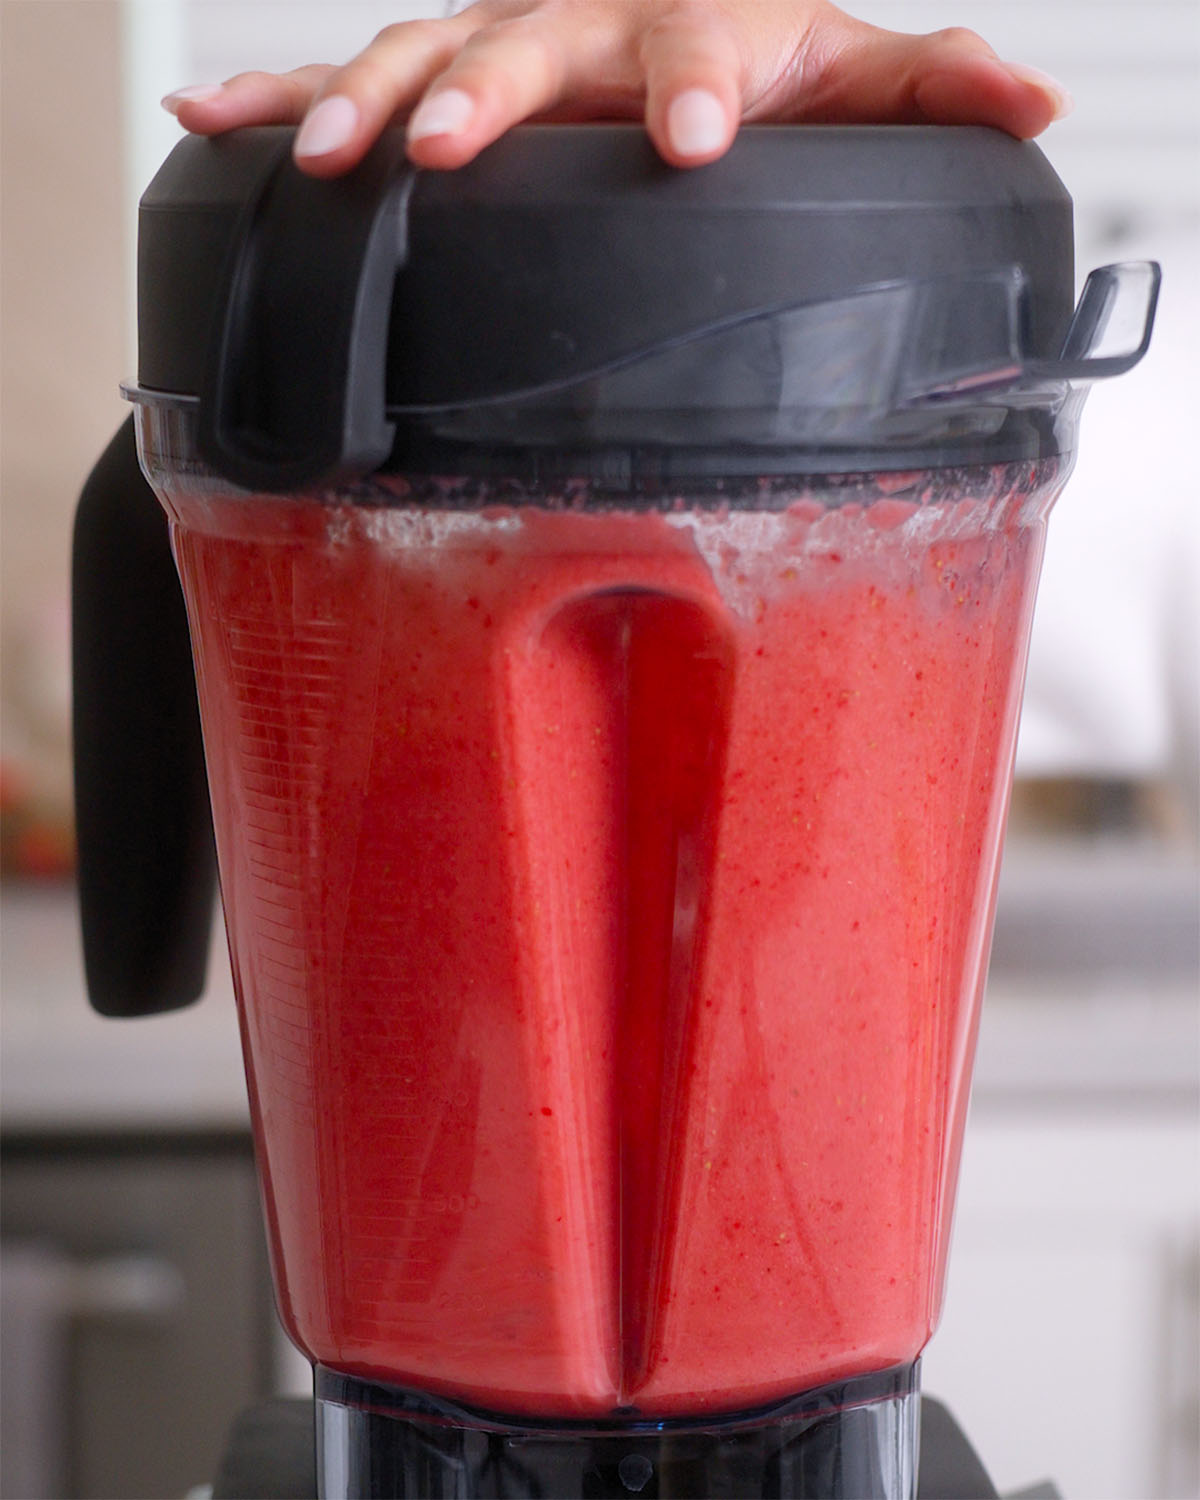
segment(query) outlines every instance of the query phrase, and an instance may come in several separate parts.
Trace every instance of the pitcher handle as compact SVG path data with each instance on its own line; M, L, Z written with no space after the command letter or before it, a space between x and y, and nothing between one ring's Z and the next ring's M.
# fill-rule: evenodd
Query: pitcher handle
M179 1008L195 1000L204 988L215 891L214 844L186 613L170 547L167 519L138 465L132 416L118 432L84 484L75 519L72 570L73 717L78 878L86 982L91 1003L104 1016L142 1016Z

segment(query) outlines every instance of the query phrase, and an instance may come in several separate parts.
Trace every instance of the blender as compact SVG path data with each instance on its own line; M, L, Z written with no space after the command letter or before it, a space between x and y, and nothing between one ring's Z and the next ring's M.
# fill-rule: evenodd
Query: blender
M315 1366L319 1479L323 1496L705 1495L904 1499L915 1490L919 1355L938 1318L1032 606L1047 514L1068 474L1086 385L1135 365L1149 342L1159 271L1145 262L1094 271L1074 312L1071 201L1037 148L978 127L749 127L723 161L683 174L663 165L636 126L520 128L452 175L413 170L393 130L348 178L315 182L293 168L288 129L181 141L141 201L138 375L130 387L140 464L164 511L191 632L141 581L170 571L163 516L115 483L116 446L84 491L76 538L76 738L81 901L90 997L104 1014L140 1015L191 1001L201 988L211 881L209 793L277 1301L285 1330Z

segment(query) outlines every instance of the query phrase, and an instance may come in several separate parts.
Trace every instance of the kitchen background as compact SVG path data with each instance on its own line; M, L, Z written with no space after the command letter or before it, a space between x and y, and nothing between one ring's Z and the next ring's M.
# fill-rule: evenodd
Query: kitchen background
M1137 372L1094 393L1084 420L1081 462L1054 519L1034 641L1014 809L966 1150L945 1320L927 1355L925 1386L951 1404L1002 1489L1018 1491L1052 1475L1068 1500L1180 1500L1200 1496L1200 1035L1197 934L1200 497L1193 439L1200 410L1200 4L1182 0L860 0L856 14L907 31L969 24L999 50L1063 78L1078 105L1041 143L1077 199L1080 268L1152 253L1166 274L1154 347ZM3 349L2 880L3 1498L178 1495L211 1479L231 1414L268 1390L300 1390L305 1373L276 1330L265 1278L228 965L215 943L209 995L188 1013L125 1024L92 1017L84 1002L70 875L67 564L73 503L89 466L123 416L116 383L133 368L131 296L135 200L179 132L157 103L166 90L242 70L347 58L385 23L440 7L390 0L2 0Z

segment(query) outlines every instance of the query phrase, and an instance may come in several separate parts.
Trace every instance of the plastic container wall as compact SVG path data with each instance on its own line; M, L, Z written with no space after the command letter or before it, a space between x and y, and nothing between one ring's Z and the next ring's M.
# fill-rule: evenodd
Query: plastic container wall
M190 615L226 913L280 1307L291 1337L326 1369L521 1416L671 1418L743 1410L915 1359L937 1318L1044 515L1062 478L1058 462L813 481L742 481L661 497L383 476L351 490L304 497L232 495L195 463L186 413L140 407L142 460L168 510Z

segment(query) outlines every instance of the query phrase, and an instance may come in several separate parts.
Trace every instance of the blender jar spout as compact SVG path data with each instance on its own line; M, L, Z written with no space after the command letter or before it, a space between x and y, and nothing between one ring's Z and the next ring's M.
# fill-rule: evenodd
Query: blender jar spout
M1088 277L1059 353L1054 359L1033 358L1022 345L1028 282L1018 267L980 277L962 278L958 286L968 299L955 309L945 281L927 284L935 316L924 314L919 303L907 342L909 354L897 405L915 405L986 391L998 400L1010 392L1035 391L1046 383L1088 383L1126 373L1140 362L1150 345L1162 272L1156 261L1117 263L1093 270ZM972 344L968 358L955 357L956 339ZM971 328L983 330L972 339Z
M1115 263L1090 272L1058 359L1050 368L1056 377L1077 381L1090 381L1124 374L1140 362L1150 344L1161 281L1161 269L1156 261ZM1043 373L1038 362L1030 362L1030 374Z

